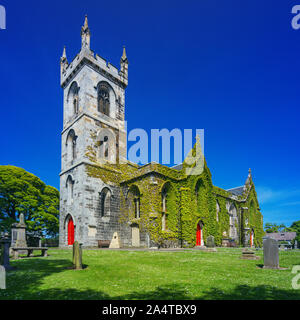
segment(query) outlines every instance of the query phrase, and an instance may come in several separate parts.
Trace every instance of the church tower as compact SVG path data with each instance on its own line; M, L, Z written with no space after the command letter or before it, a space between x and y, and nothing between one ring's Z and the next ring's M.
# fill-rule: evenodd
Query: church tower
M66 49L65 47L60 61L61 73L61 86L63 90L63 129L61 135L60 209L60 246L72 245L77 240L85 246L97 246L99 240L108 239L117 227L119 210L117 201L111 201L111 205L109 215L102 216L101 211L100 198L104 191L110 198L118 198L119 190L106 184L98 178L94 178L87 175L86 166L96 164L90 161L88 151L92 150L97 160L102 161L118 162L126 159L125 107L125 92L128 82L128 61L124 47L120 63L120 70L93 52L90 48L91 33L88 24L87 15L81 30L81 49L72 62L68 63Z

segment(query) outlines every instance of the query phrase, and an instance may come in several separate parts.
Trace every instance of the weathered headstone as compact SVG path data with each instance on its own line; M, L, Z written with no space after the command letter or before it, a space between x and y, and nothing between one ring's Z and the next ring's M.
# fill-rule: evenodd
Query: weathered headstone
M0 289L6 289L6 271L4 267L5 266L1 266L0 264Z
M74 269L78 270L82 269L82 245L77 242L79 241L75 241L73 245L73 265Z
M258 256L256 256L254 251L247 249L243 249L242 252L242 256L240 257L241 259L252 260L258 260L261 258Z
M22 213L20 214L19 223L15 223L12 225L11 234L12 232L11 247L27 248L26 233L26 225L24 219L24 214ZM22 254L26 254L26 251L22 252L21 251L18 253Z
M264 268L277 269L279 269L279 250L277 241L273 239L269 238L263 242L264 258Z
M11 239L6 238L1 240L0 241L1 252L0 255L0 265L5 266L3 267L7 270L6 271L14 269L10 266L9 254L10 240Z
M215 246L214 236L210 235L207 237L206 244L206 246L209 248L214 248Z
M113 248L117 249L120 248L120 244L119 237L117 232L114 232L112 239L110 243L109 248Z

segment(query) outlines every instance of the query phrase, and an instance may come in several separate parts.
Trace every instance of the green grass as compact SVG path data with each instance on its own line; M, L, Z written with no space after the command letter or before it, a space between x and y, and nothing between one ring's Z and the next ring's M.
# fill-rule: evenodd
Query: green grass
M217 253L188 250L176 252L170 252L91 250L83 250L83 262L87 268L78 271L70 269L71 265L72 251L55 249L49 250L49 257L45 258L41 257L23 258L10 263L18 269L7 273L7 290L0 290L0 299L134 299L276 299L300 299L300 290L294 290L291 285L292 279L295 275L291 273L292 265L300 265L300 251L294 251L280 252L280 265L288 270L271 270L259 268L263 263L263 259L254 261L240 259L241 249L225 248L219 248ZM258 255L262 256L262 251L258 251Z

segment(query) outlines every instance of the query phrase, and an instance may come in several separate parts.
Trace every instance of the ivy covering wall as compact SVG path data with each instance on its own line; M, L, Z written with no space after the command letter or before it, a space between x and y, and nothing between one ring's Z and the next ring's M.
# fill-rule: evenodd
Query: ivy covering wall
M244 194L240 196L234 196L230 193L213 185L210 171L203 156L200 154L197 161L202 161L202 169L196 174L187 174L187 169L196 170L195 164L189 165L186 158L180 171L155 163L151 163L140 167L133 163L119 164L99 163L96 158L95 146L87 149L87 155L92 164L87 166L88 175L100 179L108 185L120 187L120 216L119 220L121 224L137 224L142 232L147 232L155 243L161 246L174 246L193 247L196 243L197 224L201 222L203 226L203 232L204 244L208 235L214 235L216 245L222 245L222 239L229 239L230 220L228 210L228 206L233 203L236 207L238 220L234 223L238 236L235 240L238 245L249 245L249 236L252 229L254 233L254 242L256 246L262 246L263 228L263 222L253 182L251 176L247 179ZM139 217L136 217L136 208L135 201L139 201ZM163 211L163 195L164 191L166 195L166 207ZM195 146L189 156L195 156ZM219 205L218 220L217 217L217 200Z

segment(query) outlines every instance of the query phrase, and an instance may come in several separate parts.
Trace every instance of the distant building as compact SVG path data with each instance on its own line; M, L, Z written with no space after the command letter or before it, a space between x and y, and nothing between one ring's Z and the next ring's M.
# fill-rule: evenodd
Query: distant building
M296 232L279 232L277 233L266 233L264 239L269 238L273 239L279 242L280 245L281 243L282 242L287 242L286 245L288 246L292 246L292 242L296 237L297 236Z

